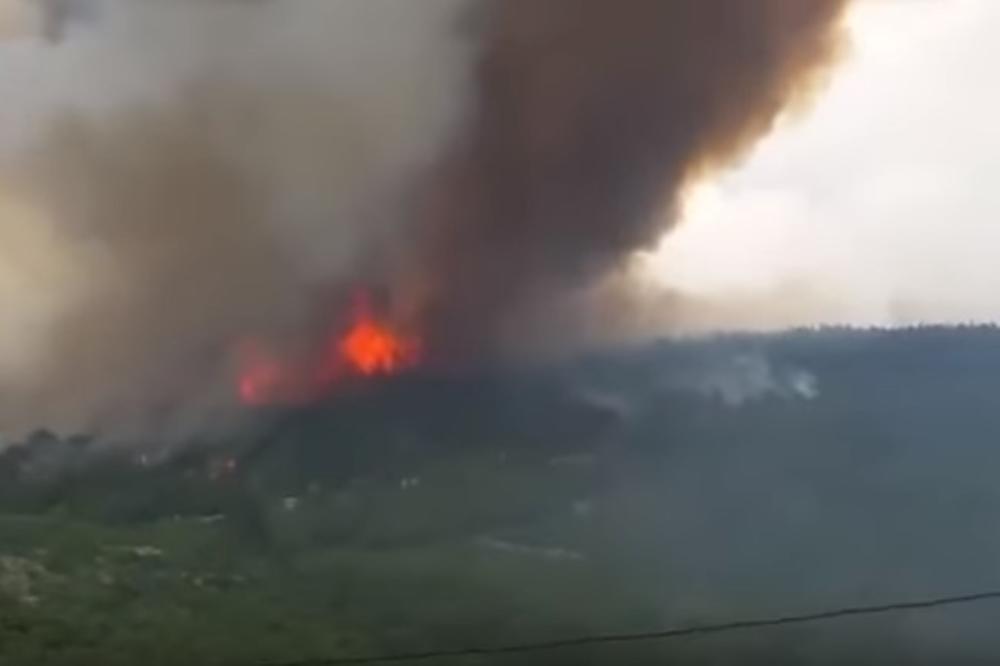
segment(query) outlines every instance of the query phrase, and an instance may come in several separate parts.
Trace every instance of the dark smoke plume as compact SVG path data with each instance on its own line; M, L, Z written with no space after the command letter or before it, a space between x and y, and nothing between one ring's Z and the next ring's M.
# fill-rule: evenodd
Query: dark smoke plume
M430 200L427 225L431 243L425 270L425 319L432 345L446 358L474 357L494 352L506 337L523 337L523 308L542 306L614 268L632 252L658 240L685 185L707 171L733 161L768 132L780 111L812 90L843 44L839 20L847 0L547 0L496 2L487 16L484 54L478 70L477 113L470 132L445 169Z
M94 9L93 17L53 42L41 34L0 44L0 218L0 307L6 318L0 337L0 432L44 425L64 430L170 433L205 429L205 420L222 420L237 400L235 375L240 342L257 335L282 348L306 347L337 309L325 294L357 281L375 247L402 237L410 182L429 167L460 125L466 104L472 43L459 24L469 0L294 0L290 2L171 0L82 0ZM58 6L78 7L81 0L62 0Z
M160 0L53 0L52 7L87 8L86 18L56 40L3 46L0 69L0 251L6 255L0 300L6 319L0 335L0 430L43 422L68 429L131 426L161 432L191 424L234 403L234 353L246 336L258 336L307 360L355 285L377 287L388 318L423 339L428 363L459 364L537 350L554 329L561 345L580 340L575 297L615 272L632 252L658 240L688 182L737 158L770 129L779 112L810 93L838 52L843 0L301 0L282 2ZM586 314L622 311L613 303L579 300Z

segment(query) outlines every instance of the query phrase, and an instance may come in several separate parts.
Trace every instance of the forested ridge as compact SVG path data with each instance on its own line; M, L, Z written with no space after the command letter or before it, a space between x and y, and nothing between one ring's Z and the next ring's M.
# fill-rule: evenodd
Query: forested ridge
M0 664L131 664L139 653L149 663L245 663L501 643L613 631L641 631L694 622L973 589L1000 581L1000 486L1000 330L995 325L877 330L834 328L668 341L543 366L483 369L474 375L413 375L353 389L309 408L260 410L238 435L179 443L105 442L95 435L38 431L7 445L0 456ZM680 643L514 657L489 663L700 663L728 654L746 662L834 663L871 657L872 663L1000 654L984 616L963 610L958 630L954 614L921 621L894 618Z

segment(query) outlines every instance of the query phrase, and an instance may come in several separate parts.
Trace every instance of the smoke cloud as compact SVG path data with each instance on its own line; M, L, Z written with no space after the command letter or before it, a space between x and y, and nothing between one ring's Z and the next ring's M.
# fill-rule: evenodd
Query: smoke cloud
M380 238L401 235L408 184L460 124L471 46L460 25L466 3L460 0L333 2L318 0L269 3L105 0L93 23L68 32L59 44L22 38L2 46L9 56L0 67L2 177L9 198L51 230L52 241L37 263L59 263L76 278L24 284L3 309L14 321L35 298L52 298L51 308L32 313L35 324L20 340L18 371L4 376L4 423L94 429L110 424L150 429L187 424L232 403L232 344L248 333L286 337L305 330L326 286L360 275ZM3 219L4 235L13 241L16 226L9 215Z
M8 41L0 71L0 182L12 207L29 211L44 239L24 239L23 225L0 219L8 254L33 251L48 268L18 290L0 291L12 320L31 321L4 334L4 397L4 427L45 423L67 428L127 427L160 431L198 425L232 401L233 350L246 335L262 335L292 350L308 350L351 284L381 288L389 317L422 336L430 363L463 363L536 346L575 317L566 310L609 311L589 297L637 251L657 241L688 184L744 155L783 109L809 98L840 49L843 0L546 1L437 0L141 2L106 0L56 4L75 24L45 27L49 39Z
M659 239L686 185L743 155L789 104L801 103L815 88L842 44L839 19L845 4L842 0L763 0L752 2L631 0L627 2L558 0L544 3L500 2L489 17L486 52L477 71L478 112L472 131L444 173L431 205L428 316L432 338L449 355L480 355L508 337L523 337L523 308L547 307L619 266L634 252Z

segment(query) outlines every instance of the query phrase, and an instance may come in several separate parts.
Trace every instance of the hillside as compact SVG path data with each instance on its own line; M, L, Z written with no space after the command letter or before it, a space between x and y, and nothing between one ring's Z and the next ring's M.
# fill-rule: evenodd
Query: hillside
M991 588L1000 578L1000 486L1000 329L993 327L931 327L895 331L831 329L660 343L543 368L495 369L473 376L412 376L357 390L308 409L257 413L258 428L227 440L196 442L168 453L141 444L110 450L95 438L38 432L0 454L0 664L47 664L188 663L253 663L523 641L598 632L642 631L677 625ZM700 663L720 656L744 662L928 661L963 650L971 657L999 656L987 609L870 619L680 642L555 653L473 663Z

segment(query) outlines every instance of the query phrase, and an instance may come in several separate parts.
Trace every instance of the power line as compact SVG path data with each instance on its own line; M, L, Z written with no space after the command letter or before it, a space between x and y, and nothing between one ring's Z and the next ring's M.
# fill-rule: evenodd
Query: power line
M647 632L595 635L564 639L490 647L474 647L442 650L340 658L302 660L289 662L276 662L267 666L350 666L419 661L436 658L455 658L477 656L491 656L542 651L573 647L670 639L687 636L721 633L740 630L825 621L852 616L872 615L966 604L1000 599L1000 590L969 594L864 606L844 607L805 614L738 620L715 624L698 625Z

